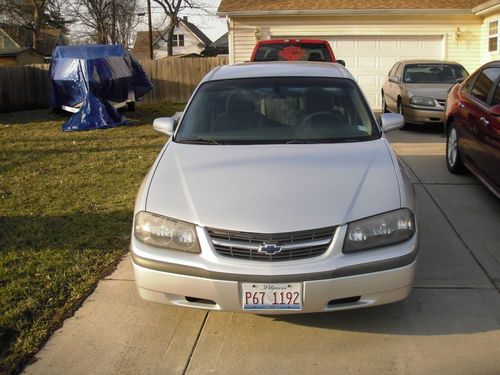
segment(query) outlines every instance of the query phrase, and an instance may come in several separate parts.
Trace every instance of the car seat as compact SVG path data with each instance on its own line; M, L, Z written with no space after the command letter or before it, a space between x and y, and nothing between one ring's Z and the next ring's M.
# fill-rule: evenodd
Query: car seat
M241 130L252 129L263 126L265 124L266 118L260 113L256 111L255 103L250 92L243 90L239 90L230 94L227 99L226 106L226 111L217 115L213 131L222 131Z

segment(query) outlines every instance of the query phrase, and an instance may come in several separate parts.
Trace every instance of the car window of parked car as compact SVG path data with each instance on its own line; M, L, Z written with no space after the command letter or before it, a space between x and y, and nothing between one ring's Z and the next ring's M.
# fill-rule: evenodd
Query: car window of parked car
M498 83L492 98L491 105L491 106L498 105L500 104L500 82Z
M395 63L397 64L394 64L390 71L389 70L388 77L392 77L395 76L397 68L399 65L399 63Z
M381 134L366 101L356 83L349 79L336 78L288 77L264 77L260 78L223 80L204 83L195 94L186 112L175 137L174 142L189 143L257 144L262 143L315 143L365 141L379 138Z
M417 64L409 64L405 65L403 82L408 83L456 83L458 79L466 78L468 74L464 67L458 64L445 64L435 63L431 64L425 63L419 63Z
M475 81L470 94L479 100L484 103L488 103L488 97L495 82L500 74L500 68L486 68L480 73Z
M332 59L326 45L319 43L292 43L294 44L286 43L271 44L260 44L252 61L313 61L332 62Z
M399 64L399 66L397 68L396 72L394 76L400 79L401 81L403 66L403 64Z

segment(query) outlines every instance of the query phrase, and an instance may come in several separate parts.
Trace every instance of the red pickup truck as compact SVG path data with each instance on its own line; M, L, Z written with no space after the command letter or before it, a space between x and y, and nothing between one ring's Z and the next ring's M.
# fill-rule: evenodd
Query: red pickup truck
M277 39L275 40L266 40L257 42L252 54L250 62L269 61L314 61L338 63L345 65L345 61L336 59L328 41L312 39Z

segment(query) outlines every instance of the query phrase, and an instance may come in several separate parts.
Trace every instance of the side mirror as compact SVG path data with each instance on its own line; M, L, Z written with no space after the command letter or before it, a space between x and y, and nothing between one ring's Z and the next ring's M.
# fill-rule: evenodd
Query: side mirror
M489 108L489 113L495 116L500 116L500 103Z
M404 126L405 122L404 118L401 114L393 113L382 113L380 116L381 123L382 129L385 133L402 128Z
M399 78L395 76L391 76L390 78L389 76L389 81L393 83L400 83L400 82Z
M338 60L337 58L336 63L337 63L345 67L346 65L345 61L343 60Z
M156 132L170 136L172 136L175 130L175 119L172 117L161 117L163 118L158 118L154 120L153 124L153 128Z

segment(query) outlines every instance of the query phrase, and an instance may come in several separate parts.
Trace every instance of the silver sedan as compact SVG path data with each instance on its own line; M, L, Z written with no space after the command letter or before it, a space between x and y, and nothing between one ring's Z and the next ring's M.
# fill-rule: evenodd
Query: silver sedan
M197 88L180 119L162 118L155 120L153 127L170 138L142 183L136 201L131 248L136 283L141 297L150 301L180 306L216 310L264 313L268 314L322 312L386 304L406 298L410 292L415 272L418 244L413 189L383 133L401 127L404 119L398 114L383 114L379 124L353 77L343 66L329 63L274 62L220 67L209 73Z

